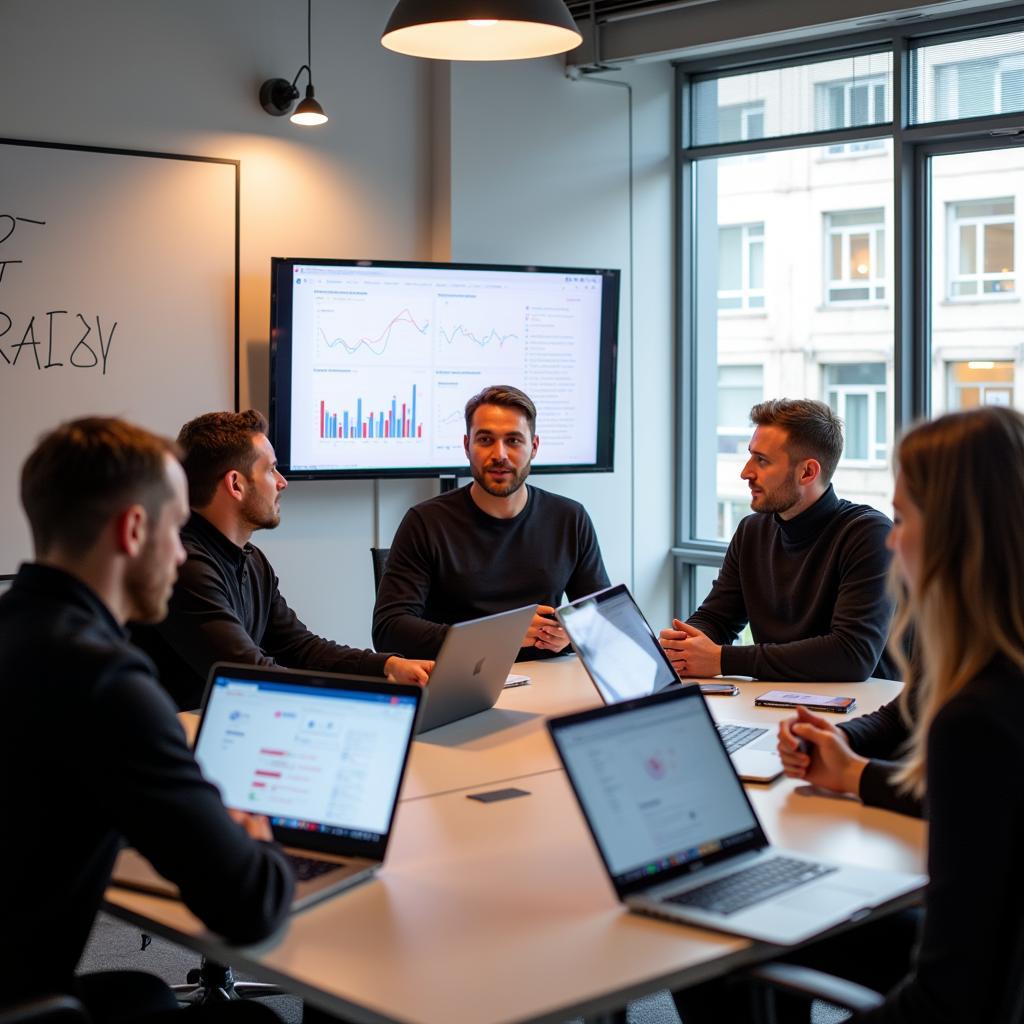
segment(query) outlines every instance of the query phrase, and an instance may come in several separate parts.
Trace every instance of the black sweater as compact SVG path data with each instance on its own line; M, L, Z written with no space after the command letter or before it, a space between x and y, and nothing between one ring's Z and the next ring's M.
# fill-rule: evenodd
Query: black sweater
M384 674L384 665L390 655L340 645L316 635L301 622L280 593L277 576L262 550L248 543L241 549L199 514L194 513L180 535L189 557L179 572L166 619L155 627L133 627L132 639L153 658L160 680L182 710L200 705L211 665L219 661L379 676Z
M903 719L897 698L871 713L840 724L839 728L844 730L855 752L870 759L861 777L859 791L860 798L865 804L916 817L923 817L922 801L913 796L903 792L894 785L892 778L901 765L899 758L910 735L910 731Z
M942 708L929 730L927 775L928 873L923 930L912 973L888 998L885 1007L864 1019L883 1024L961 1024L1002 1019L996 1009L1011 983L1018 983L1024 965L1015 962L1024 921L1024 889L1018 880L1024 857L1024 717L1017 713L1024 686L1024 673L1005 663L995 662Z
M721 569L708 597L688 621L722 646L721 667L722 674L746 675L765 680L859 682L871 676L899 678L885 649L893 608L885 586L890 557L885 544L891 521L877 510L837 498L831 486L813 506L787 522L773 514L754 514L742 519L729 546ZM755 644L732 645L748 621Z
M376 648L400 650L410 657L433 658L441 647L448 625L535 603L558 607L565 593L571 600L609 586L593 524L583 507L574 501L528 485L528 504L515 518L501 519L488 515L475 504L467 486L418 504L407 512L395 536L377 598L373 621L373 637ZM547 652L524 647L519 656L522 660L547 656Z
M8 592L0 600L0 689L6 724L3 747L5 785L0 796L4 835L0 850L3 913L0 950L5 998L68 987L98 910L119 843L126 839L180 888L185 903L207 926L234 941L256 941L272 933L285 917L291 899L291 873L283 854L271 845L255 842L228 817L216 789L202 778L167 695L156 682L152 664L129 641L106 607L87 586L55 568L24 564Z

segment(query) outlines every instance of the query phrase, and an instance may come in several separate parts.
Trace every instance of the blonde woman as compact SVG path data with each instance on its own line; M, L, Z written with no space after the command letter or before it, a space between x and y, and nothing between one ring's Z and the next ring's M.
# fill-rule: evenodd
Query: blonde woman
M910 736L889 779L896 790L921 800L929 823L927 888L917 948L911 956L906 914L813 946L792 958L885 990L902 974L881 1010L859 1019L892 1023L960 1024L1011 1020L1007 1000L1020 983L1024 900L1024 598L1024 416L1010 409L990 407L945 416L912 429L898 444L894 526L889 539L900 595L892 647L908 681L901 709ZM802 773L820 781L824 760L837 788L858 792L865 759L854 754L842 732L811 721L790 721L787 726L807 747ZM914 669L901 657L902 639L911 626L917 631ZM807 1020L796 1006L788 1005L779 1020Z

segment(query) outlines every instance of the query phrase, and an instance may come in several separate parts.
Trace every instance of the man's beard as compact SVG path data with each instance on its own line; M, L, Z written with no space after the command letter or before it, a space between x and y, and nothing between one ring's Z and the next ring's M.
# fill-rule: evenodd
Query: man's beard
M280 512L275 506L276 502L271 503L269 507L255 500L255 496L251 492L246 497L240 509L241 516L245 523L254 530L265 529L275 529L280 523Z
M785 484L781 484L771 492L763 491L760 497L760 503L755 507L753 498L751 502L752 510L761 514L784 513L794 506L800 500L800 489L794 480L790 480Z
M522 487L530 473L532 463L530 461L517 472L514 467L503 463L491 465L479 471L473 466L472 475L475 481L484 491L493 496L500 497L507 497L513 494ZM487 468L506 468L511 470L513 475L506 483L499 485L489 482L486 473Z

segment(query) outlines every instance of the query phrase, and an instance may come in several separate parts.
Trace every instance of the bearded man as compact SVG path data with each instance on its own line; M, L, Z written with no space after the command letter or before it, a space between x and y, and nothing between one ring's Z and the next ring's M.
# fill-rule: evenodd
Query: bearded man
M886 646L894 606L886 588L890 555L885 544L892 522L876 509L838 498L830 482L843 450L842 422L820 401L776 399L753 406L750 419L756 428L748 448L750 456L740 475L750 488L752 514L741 521L728 547L721 570L703 604L685 622L673 619L673 628L660 631L660 642L680 675L702 678L721 674L750 676L764 680L859 682L871 676L899 678ZM734 643L748 622L754 643L739 645Z
M572 600L609 586L594 526L580 503L525 484L541 440L536 433L536 409L530 397L512 386L490 386L474 396L466 405L464 446L473 479L472 483L414 506L407 512L395 536L377 597L373 621L373 639L377 648L399 649L412 657L435 658L449 625L534 603L539 607L523 639L519 661L559 654L569 641L552 613L566 595Z

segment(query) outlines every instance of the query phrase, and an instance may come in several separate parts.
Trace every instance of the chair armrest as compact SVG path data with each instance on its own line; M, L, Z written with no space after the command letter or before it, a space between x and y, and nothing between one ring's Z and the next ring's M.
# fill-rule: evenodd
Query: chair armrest
M5 1006L0 1007L0 1024L67 1024L89 1024L91 1018L82 1003L70 995L60 994L36 997Z
M791 964L771 963L751 970L747 975L754 984L823 1000L855 1012L861 1013L880 1008L885 1002L884 997L873 990L859 984L810 968Z

